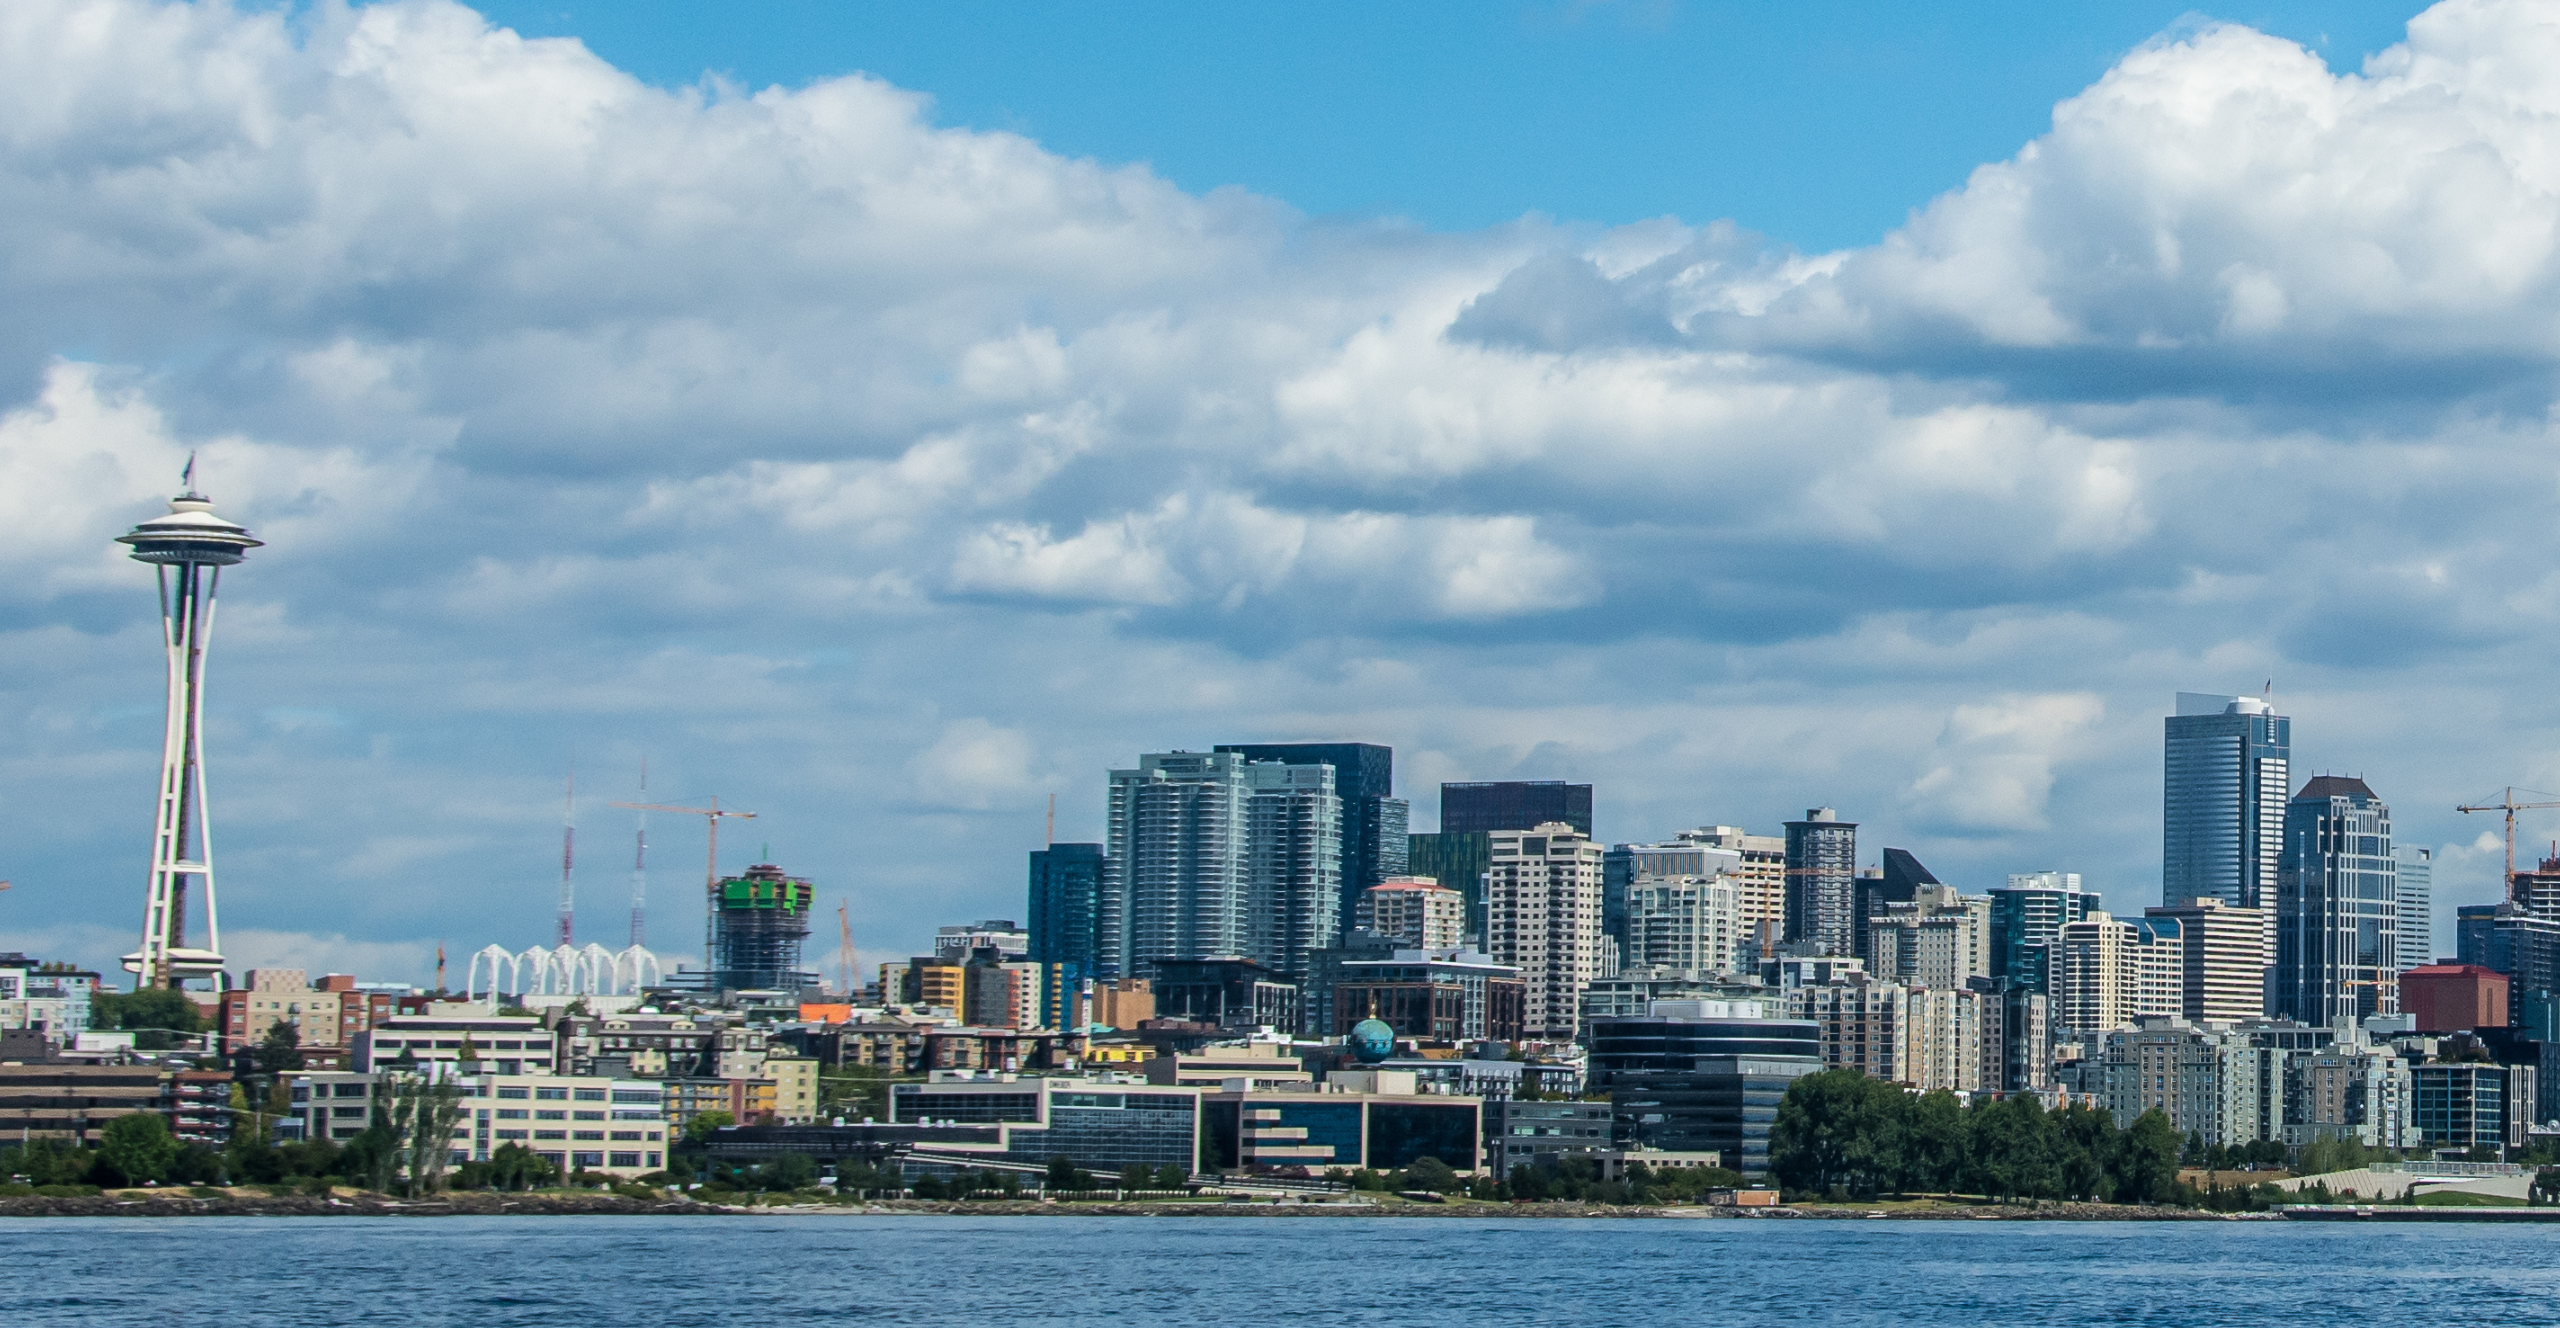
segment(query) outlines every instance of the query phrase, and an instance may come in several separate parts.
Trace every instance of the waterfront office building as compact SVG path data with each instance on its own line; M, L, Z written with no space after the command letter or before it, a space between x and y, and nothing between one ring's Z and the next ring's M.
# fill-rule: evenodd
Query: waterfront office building
M1758 1002L1665 1001L1641 1017L1594 1019L1590 1036L1590 1082L1592 1090L1609 1094L1615 1115L1618 1143L1674 1151L1717 1151L1745 1177L1762 1178L1768 1170L1768 1136L1782 1098L1794 1080L1824 1069L1819 1032L1811 1021L1768 1017Z
M2079 873L2042 871L2009 875L2005 885L1990 890L1990 975L2035 992L2048 992L2047 969L2051 947L2063 927L2100 908L2100 896L2082 889Z
M1053 843L1029 854L1028 912L1029 958L1035 962L1073 969L1075 979L1089 978L1098 971L1099 909L1104 877L1104 846L1096 843Z
M1295 767L1323 766L1332 770L1332 789L1340 804L1338 847L1339 912L1334 926L1338 934L1349 931L1360 894L1388 878L1409 874L1409 803L1394 796L1392 748L1371 743L1273 743L1269 744L1218 744L1215 752L1240 756L1250 763L1274 762Z
M1487 874L1488 950L1499 962L1517 967L1527 986L1524 1035L1534 1039L1571 1039L1577 1030L1582 992L1589 981L1606 975L1605 940L1601 928L1604 850L1587 835L1559 821L1528 829L1491 833L1491 866Z
M2397 889L2389 810L2361 779L2324 775L2310 780L2288 805L2276 899L2276 956L2269 983L2272 1015L2308 1024L2324 1025L2398 1013Z
M663 1169L671 1123L663 1085L657 1081L543 1074L464 1074L441 1076L459 1090L459 1108L448 1164L488 1160L497 1149L512 1144L532 1151L561 1170L603 1172L627 1179ZM323 1140L343 1144L365 1131L378 1111L388 1113L386 1076L359 1072L304 1072L291 1075L290 1106L277 1125L278 1140Z
M2177 693L2177 714L2165 720L2163 905L2176 906L2201 897L2216 898L2235 908L2268 909L2275 893L2289 788L2290 722L2259 697Z
M1785 822L1787 892L1785 938L1789 943L1810 943L1820 954L1846 956L1855 954L1856 824L1839 820L1833 808L1810 808L1804 820Z
M1430 1156L1465 1176L1482 1166L1483 1100L1472 1096L1419 1092L1414 1073L1395 1070L1336 1070L1320 1086L1210 1091L1202 1095L1204 1157L1212 1167L1301 1168L1318 1175L1330 1168L1396 1170Z
M890 1121L903 1124L933 1123L999 1127L982 1138L917 1146L911 1170L969 1166L1021 1172L1040 1172L1054 1157L1065 1156L1093 1172L1112 1173L1131 1165L1197 1169L1200 1143L1200 1089L1193 1087L1059 1077L1025 1078L982 1072L936 1071L928 1083L891 1085Z
M1488 1098L1484 1106L1487 1142L1485 1163L1496 1179L1507 1179L1513 1169L1536 1166L1545 1159L1606 1149L1613 1143L1614 1111L1612 1103L1572 1100L1522 1100L1515 1098Z
M1146 977L1156 960L1245 954L1247 945L1247 780L1243 755L1175 752L1143 755L1135 768L1110 771L1106 816L1106 854L1098 928L1097 977Z

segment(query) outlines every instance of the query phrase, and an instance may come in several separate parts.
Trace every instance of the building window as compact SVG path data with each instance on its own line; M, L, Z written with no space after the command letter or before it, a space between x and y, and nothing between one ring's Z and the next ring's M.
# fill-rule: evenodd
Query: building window
M622 1168L635 1168L641 1165L641 1154L637 1152L615 1152L610 1155L612 1166Z
M539 1140L566 1140L567 1132L563 1130L538 1130L534 1132L534 1137Z
M501 1120L522 1120L527 1118L528 1112L521 1108L509 1109L503 1108L496 1111L495 1116Z
M525 1140L528 1136L527 1131L520 1129L498 1129L495 1136L500 1140Z
M535 1090L536 1098L542 1100L566 1100L568 1096L568 1090L564 1087L540 1087Z

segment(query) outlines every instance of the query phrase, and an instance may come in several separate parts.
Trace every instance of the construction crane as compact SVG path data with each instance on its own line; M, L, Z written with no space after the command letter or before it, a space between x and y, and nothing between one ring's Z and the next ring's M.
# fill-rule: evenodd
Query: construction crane
M2464 813L2503 811L2505 827L2505 864L2504 889L2511 892L2514 888L2515 868L2515 815L2519 810L2560 808L2560 801L2516 802L2515 795L2519 790L2509 785L2499 802L2457 806L2457 811ZM2547 798L2554 796L2540 790L2520 790L2529 794L2539 794Z
M707 971L713 964L712 953L717 912L717 843L719 822L724 818L753 819L757 813L721 808L715 795L708 808L625 802L614 802L613 806L644 811L653 811L706 816L708 832L708 844L706 874L706 927L703 962Z
M848 904L841 901L838 908L841 940L839 958L842 971L843 994L848 1004L856 999L855 975L856 969L856 954L850 930Z

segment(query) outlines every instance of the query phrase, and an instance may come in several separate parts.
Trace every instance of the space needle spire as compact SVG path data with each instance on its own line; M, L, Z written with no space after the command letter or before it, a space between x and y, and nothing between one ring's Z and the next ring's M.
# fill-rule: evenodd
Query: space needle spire
M210 501L194 489L192 454L182 477L183 492L170 500L169 513L139 525L117 541L130 546L132 559L155 565L159 577L167 667L166 718L151 869L139 950L124 957L122 966L136 974L136 988L179 987L190 978L220 979L223 970L206 806L201 726L203 682L220 569L242 561L248 549L262 546L246 529L216 516ZM201 898L203 944L189 944L190 894Z

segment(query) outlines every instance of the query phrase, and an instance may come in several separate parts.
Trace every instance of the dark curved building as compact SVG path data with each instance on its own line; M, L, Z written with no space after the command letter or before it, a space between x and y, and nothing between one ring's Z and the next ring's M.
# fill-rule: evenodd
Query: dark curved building
M1747 1012L1754 1002L1664 1002L1644 1016L1604 1017L1592 1020L1588 1066L1591 1089L1610 1094L1617 1143L1670 1150L1722 1152L1729 1167L1753 1178L1767 1174L1768 1137L1780 1101L1795 1079L1824 1069L1817 1025L1810 1021L1720 1013L1736 1006Z

